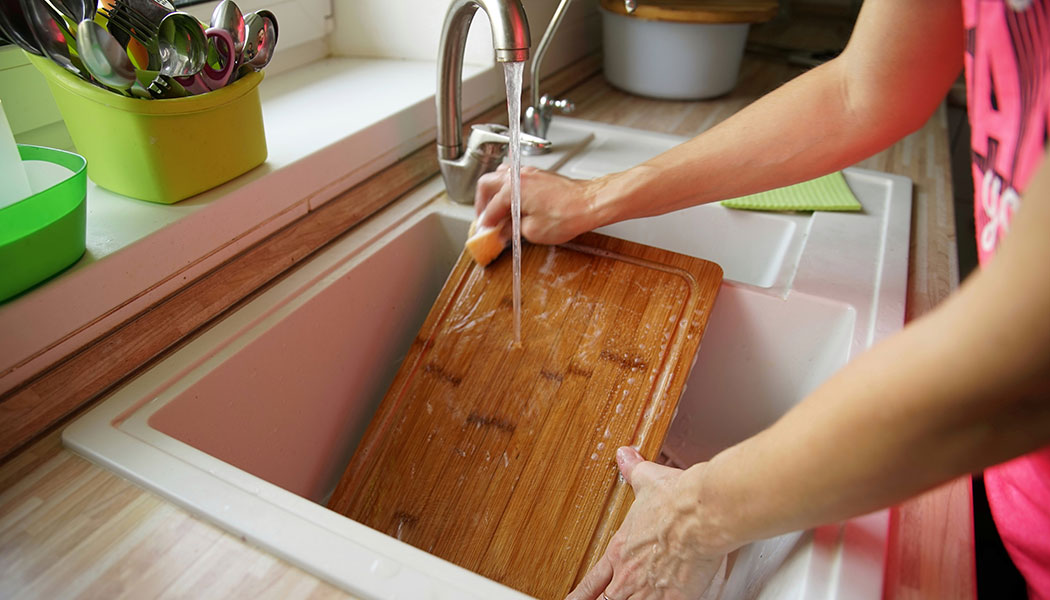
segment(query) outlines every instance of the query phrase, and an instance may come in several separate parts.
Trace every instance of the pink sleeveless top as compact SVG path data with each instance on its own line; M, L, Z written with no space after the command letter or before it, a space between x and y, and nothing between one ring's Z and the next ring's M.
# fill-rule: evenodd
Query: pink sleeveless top
M966 46L965 64L972 138L972 167L975 189L975 210L978 253L982 265L991 260L1002 237L1007 233L1021 196L1044 155L1050 118L1050 0L963 0ZM1050 600L1050 446L986 470L984 477L991 512L1008 553L1026 579L1031 600Z

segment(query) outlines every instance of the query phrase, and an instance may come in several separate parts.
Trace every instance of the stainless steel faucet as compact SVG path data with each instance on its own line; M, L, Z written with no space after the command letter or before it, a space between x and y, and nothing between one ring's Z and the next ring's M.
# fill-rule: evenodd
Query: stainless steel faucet
M478 7L482 8L490 22L495 53L497 62L523 62L529 58L530 37L526 15L519 0L452 0L445 17L438 57L439 64L438 87L436 96L437 114L437 146L439 162L448 194L454 201L466 204L473 203L476 183L481 174L495 170L505 155L510 140L506 134L507 128L500 125L473 125L465 150L462 141L461 85L463 58L469 25ZM522 134L522 144L544 145L549 143L545 140Z
M541 94L540 87L540 74L542 62L551 41L562 20L571 0L561 0L558 5L546 30L542 37L531 66L531 91L532 104L526 109L523 121L523 130L529 134L540 137L546 137L552 116L553 109L557 109L565 114L574 111L574 104L568 99L555 99L545 94ZM533 154L549 151L549 146L528 148L526 153Z

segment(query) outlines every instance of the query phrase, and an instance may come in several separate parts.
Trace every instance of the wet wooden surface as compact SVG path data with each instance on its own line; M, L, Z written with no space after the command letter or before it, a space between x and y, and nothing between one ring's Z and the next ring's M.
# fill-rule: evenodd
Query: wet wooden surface
M538 598L562 599L603 551L630 504L630 488L618 476L614 451L630 444L651 460L658 456L722 281L722 269L714 263L596 234L588 234L560 247L523 245L521 344L514 343L511 252L482 269L465 252L446 283L329 503L331 509L437 556Z

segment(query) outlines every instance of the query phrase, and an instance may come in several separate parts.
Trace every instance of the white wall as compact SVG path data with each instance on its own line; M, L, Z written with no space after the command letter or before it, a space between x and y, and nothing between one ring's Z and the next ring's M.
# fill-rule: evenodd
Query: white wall
M437 0L333 0L335 24L331 39L332 54L347 56L425 60L436 60L441 29L448 2ZM599 47L600 41L600 27L597 12L597 0L574 0L570 7L548 52L543 69L545 74ZM491 38L487 19L478 10L468 38L465 60L468 64L487 65L493 63ZM522 0L529 22L533 49L535 51L559 0Z

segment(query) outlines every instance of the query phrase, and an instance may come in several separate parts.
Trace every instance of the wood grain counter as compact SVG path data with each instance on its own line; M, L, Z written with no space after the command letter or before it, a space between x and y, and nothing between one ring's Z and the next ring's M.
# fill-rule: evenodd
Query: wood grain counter
M191 515L163 499L93 465L60 446L59 425L0 464L0 598L116 597L271 598L344 598L348 595ZM963 478L896 507L892 512L885 598L974 598L972 522L969 478ZM915 184L907 306L908 320L920 316L937 304L958 284L946 115L943 108L920 130L889 149L865 161L859 166L909 176ZM799 69L778 61L747 56L739 86L728 96L705 102L651 101L615 91L596 72L597 62L582 66L589 74L567 94L578 104L574 117L687 136L701 132L798 73ZM338 199L326 215L309 217L288 227L298 229L271 237L231 262L225 277L204 277L200 288L188 291L199 312L203 293L213 294L216 318L282 275L280 270L254 281L249 275L278 256L290 263L305 259L312 250L289 250L280 244L302 244L313 222L345 214ZM437 169L429 146L403 160L412 175L384 173L361 185L390 185L390 177L409 190L412 178L431 176ZM157 351L123 369L121 377L132 375L174 343L168 342ZM92 354L83 355L66 365L74 375L91 366ZM140 343L150 328L124 330L125 341ZM101 397L119 378L84 393L89 399ZM100 340L99 357L109 357L113 340ZM188 301L175 297L150 311L163 316L166 305ZM191 327L172 333L175 342L193 335ZM60 389L54 381L39 389ZM578 68L572 81L581 81ZM208 328L206 319L195 327Z

